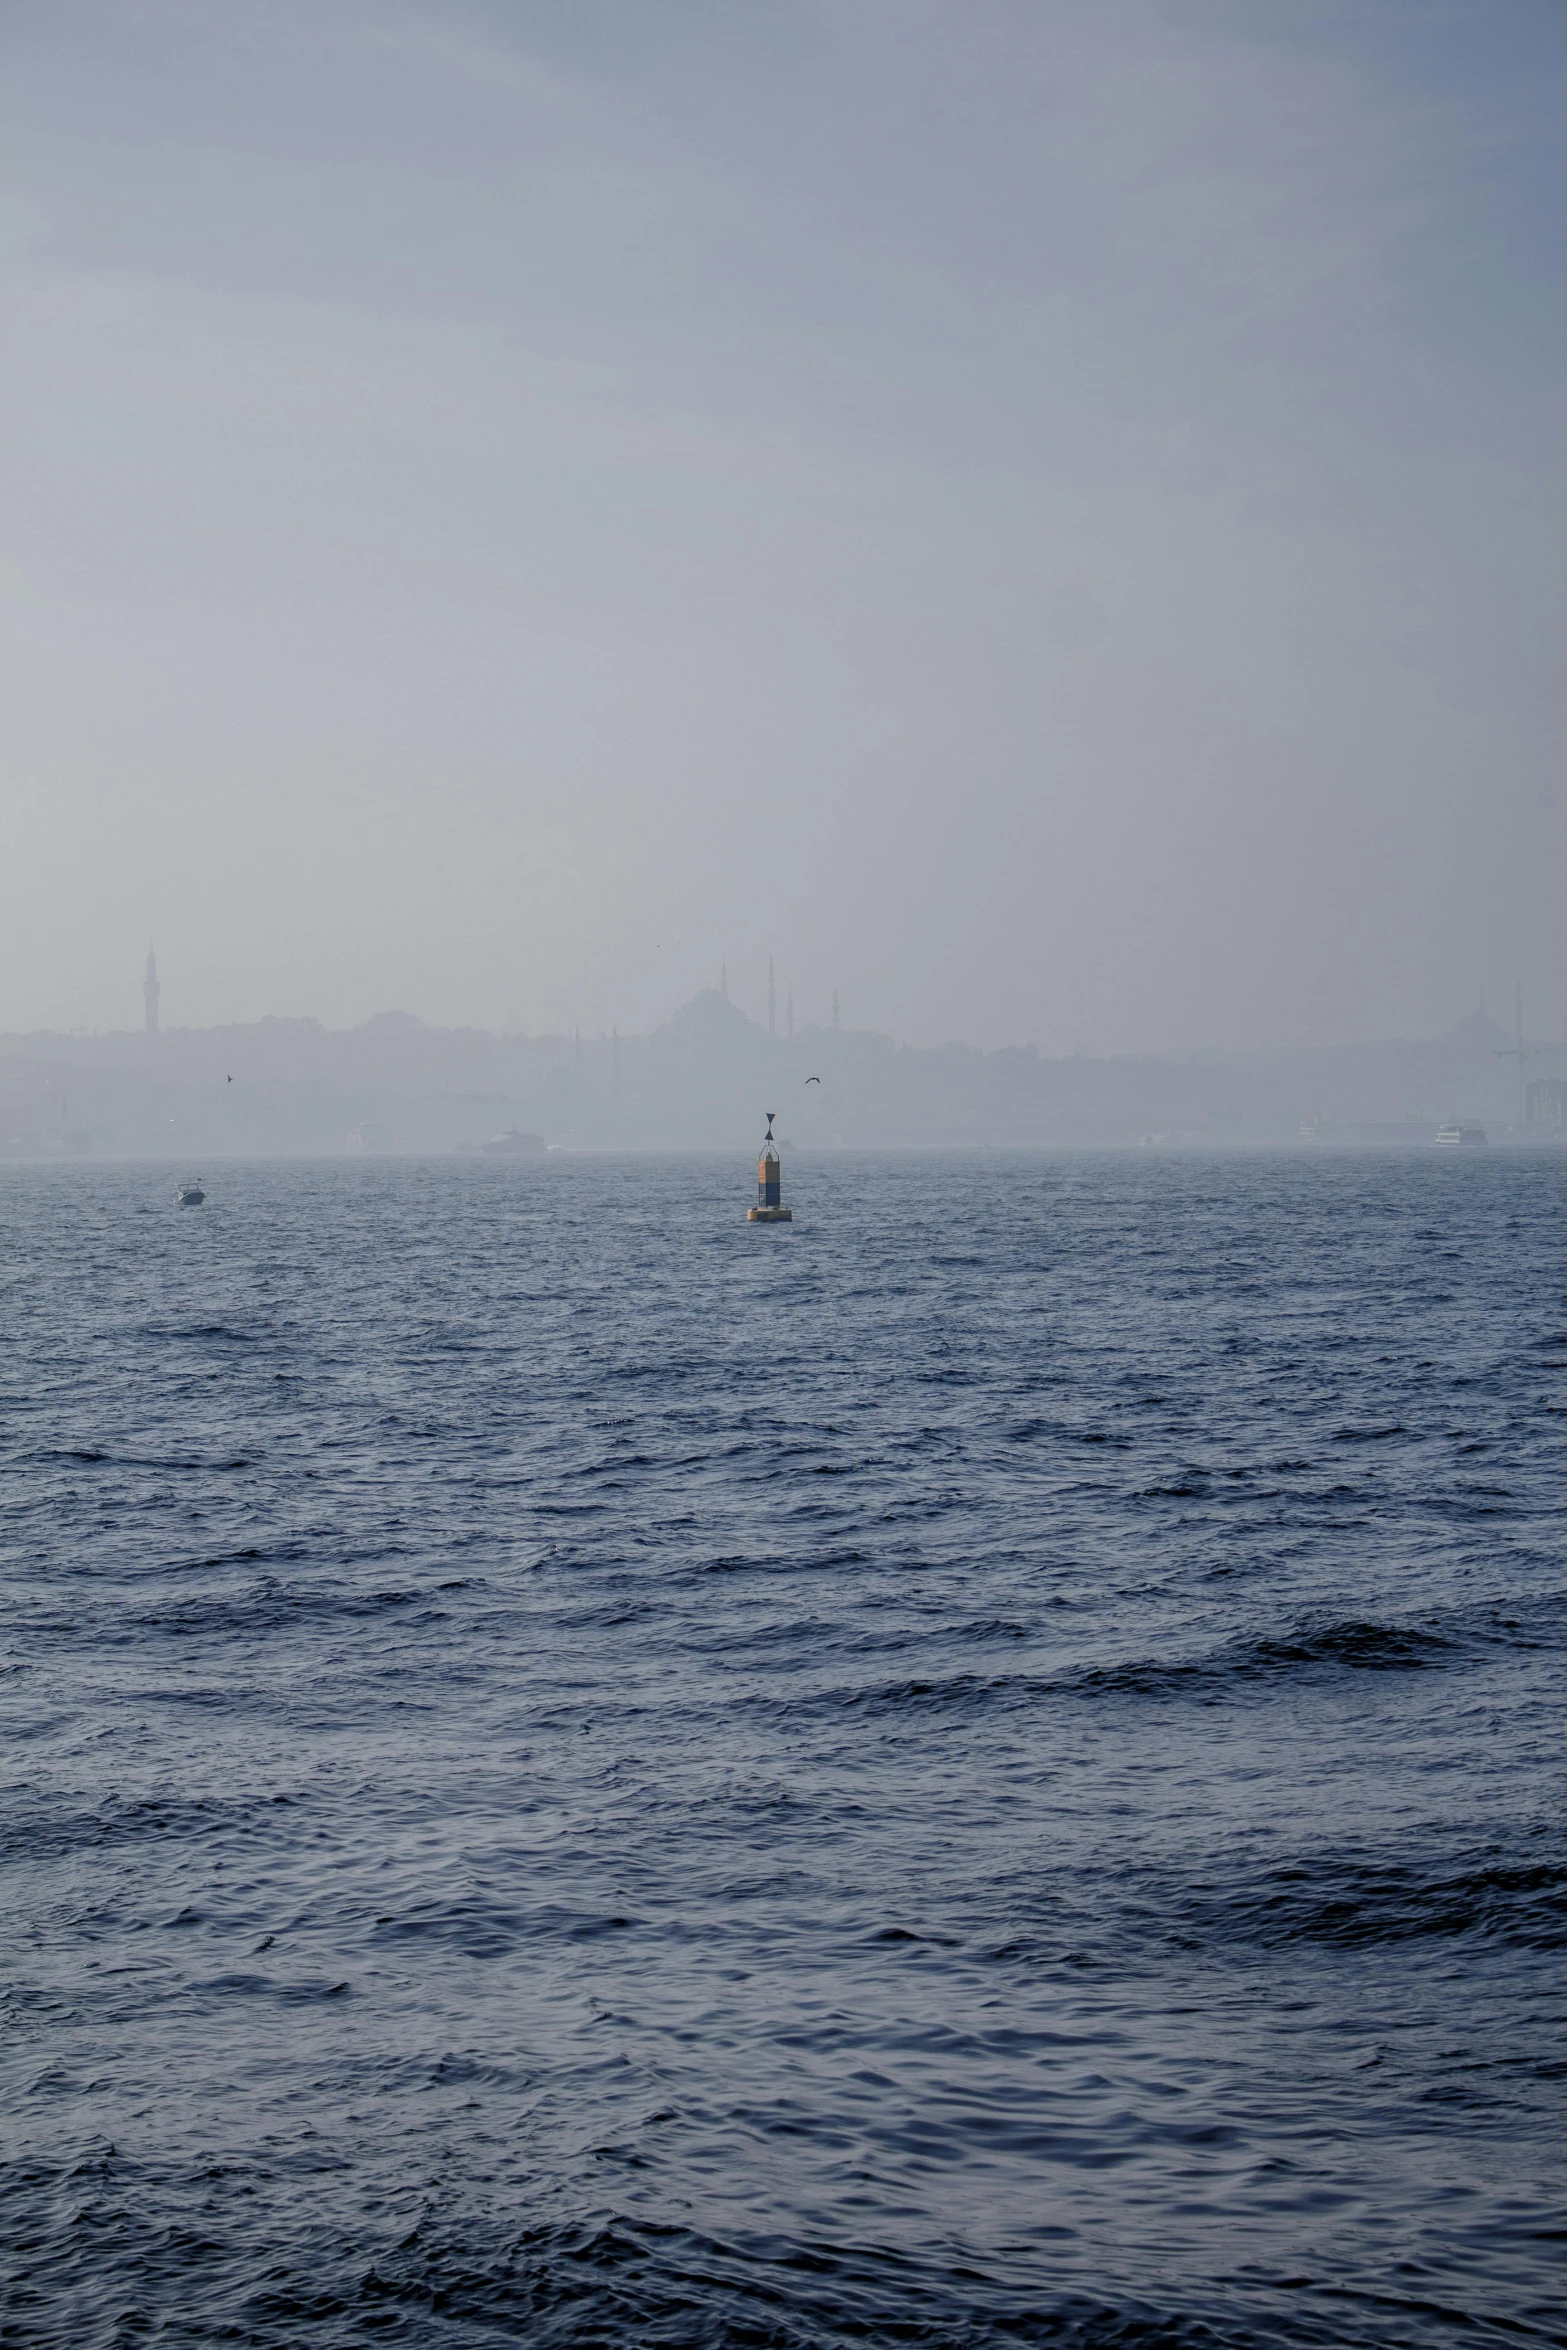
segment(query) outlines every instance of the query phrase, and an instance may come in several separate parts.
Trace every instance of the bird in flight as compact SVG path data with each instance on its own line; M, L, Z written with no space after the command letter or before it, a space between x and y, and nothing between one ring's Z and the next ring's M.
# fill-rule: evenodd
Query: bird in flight
M233 1081L231 1074L226 1077L226 1082L231 1085Z
M805 1082L806 1085L815 1084L819 1085L822 1082L818 1076L810 1076Z

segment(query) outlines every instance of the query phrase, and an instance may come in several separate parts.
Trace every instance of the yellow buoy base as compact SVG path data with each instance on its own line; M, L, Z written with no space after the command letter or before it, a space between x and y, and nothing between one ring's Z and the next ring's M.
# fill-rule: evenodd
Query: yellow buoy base
M787 1207L754 1207L748 1210L747 1220L753 1222L775 1222L792 1221L792 1210Z

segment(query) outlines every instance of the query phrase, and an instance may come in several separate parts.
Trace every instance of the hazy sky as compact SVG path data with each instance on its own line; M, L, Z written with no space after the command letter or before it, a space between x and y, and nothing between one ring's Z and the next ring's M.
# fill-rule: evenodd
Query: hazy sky
M388 1006L492 1026L648 1027L728 962L733 994L760 1013L769 951L802 1021L828 1012L908 1038L1103 1050L1429 1031L1522 985L1532 1032L1567 1033L1564 579L1567 427L1567 7L1559 0L202 0L0 0L5 106L4 679L0 714L0 1027L134 1025L150 937L171 1024L311 1011L336 1026Z

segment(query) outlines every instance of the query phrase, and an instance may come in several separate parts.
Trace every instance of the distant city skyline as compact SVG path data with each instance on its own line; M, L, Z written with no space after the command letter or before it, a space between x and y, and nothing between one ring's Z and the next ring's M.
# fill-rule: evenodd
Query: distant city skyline
M527 1130L567 1149L753 1147L759 1111L778 1110L789 1145L1055 1146L1201 1145L1283 1147L1430 1145L1440 1125L1488 1127L1499 1142L1559 1145L1567 1090L1567 1045L1524 1041L1477 1012L1441 1036L1335 1048L1120 1056L1042 1055L1030 1047L984 1052L970 1044L891 1049L882 1031L816 1025L782 1038L710 983L648 1034L574 1031L531 1036L427 1025L405 1009L344 1029L296 1018L83 1037L48 1034L0 1039L0 1157L161 1156L178 1144L204 1156L477 1151L507 1132Z
M1498 1039L1498 1057L1514 1062L1520 1102L1534 1052L1553 1050L1555 1037L1567 1038L1567 1020L1556 1031L1525 1023L1521 983L1515 983L1512 1026L1494 1020L1481 1001L1457 1021L1434 1022L1408 1032L1410 1041L1438 1039L1479 1023ZM194 1033L270 1020L305 1019L340 1034L390 1019L432 1029L459 1027L497 1036L510 1034L541 1039L573 1035L580 1051L582 1022L530 1029L487 1028L478 1022L445 1023L429 1018L410 1005L380 1006L360 1021L330 1022L314 1012L259 1012L240 1022L184 1017L174 1027ZM743 1000L731 994L728 959L721 959L713 991L771 1037L778 1038L776 960L769 955L765 969L765 1005L748 1010ZM163 985L154 948L148 947L141 980L142 1034L153 1039L164 1033L161 1012ZM128 1032L129 1022L91 1030L82 1024L48 1023L29 1031L7 1022L0 1005L0 1037L44 1034L113 1036ZM618 1021L587 1031L601 1042L649 1034L683 1008L672 1004L662 1016L651 1018L646 1030L622 1030ZM818 1016L803 1023L835 1031L841 1027L840 991L834 986ZM793 986L787 989L783 1038L791 1041L797 1032ZM1172 1049L1175 1053L1224 1050L1214 1039L1194 1039ZM1249 1049L1296 1050L1299 1040L1277 1039ZM1037 1051L1042 1050L1036 1039L1018 1038L1010 1042ZM866 1030L870 1033L888 1033L895 1042L909 1042L890 1031ZM971 1039L954 1038L949 1041L978 1049ZM1364 1040L1373 1043L1401 1041L1391 1037Z

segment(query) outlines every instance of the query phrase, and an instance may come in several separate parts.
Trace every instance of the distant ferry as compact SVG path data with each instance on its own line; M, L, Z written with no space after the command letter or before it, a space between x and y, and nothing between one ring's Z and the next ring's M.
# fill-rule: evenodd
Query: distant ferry
M535 1133L509 1129L492 1137L481 1146L484 1154L498 1156L526 1156L543 1155L547 1148L545 1138Z
M1440 1127L1434 1139L1436 1147L1457 1147L1487 1144L1488 1138L1483 1126L1449 1121Z

